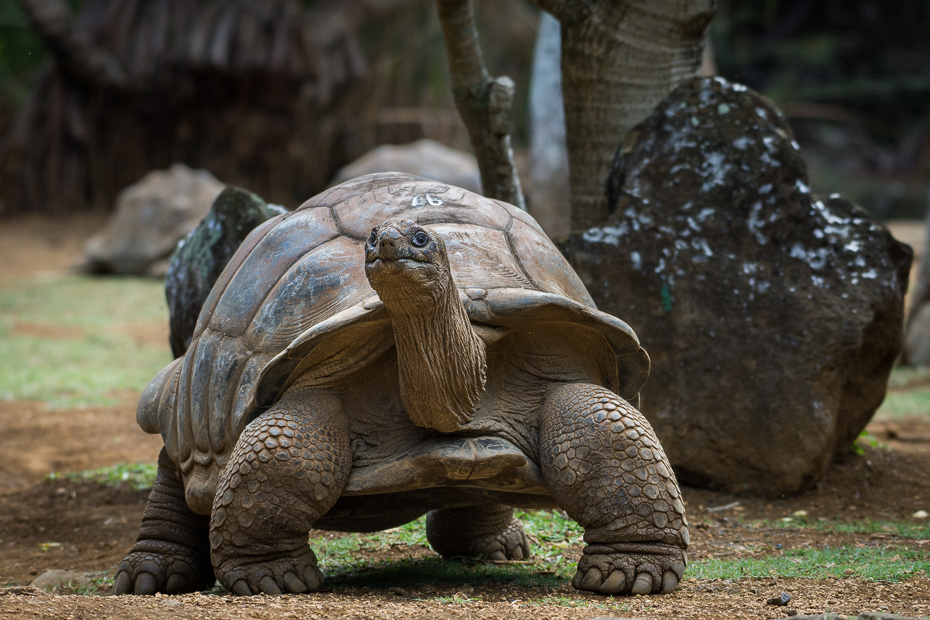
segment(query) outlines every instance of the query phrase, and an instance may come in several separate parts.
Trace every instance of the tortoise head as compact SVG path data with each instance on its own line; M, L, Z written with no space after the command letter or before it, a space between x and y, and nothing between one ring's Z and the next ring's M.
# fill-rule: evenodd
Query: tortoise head
M374 228L365 245L365 271L371 285L385 303L398 299L434 298L447 293L452 286L451 270L444 242L439 234L410 220L393 218Z

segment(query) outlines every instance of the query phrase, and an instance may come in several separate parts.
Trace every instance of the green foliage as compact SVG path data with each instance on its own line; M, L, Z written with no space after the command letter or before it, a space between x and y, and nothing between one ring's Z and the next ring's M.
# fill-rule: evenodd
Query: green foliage
M763 578L767 577L817 579L853 577L874 581L897 581L908 578L919 571L930 572L930 556L925 552L904 548L877 548L828 547L819 549L794 549L779 555L761 558L747 558L731 560L703 559L689 565L687 575L701 580L724 579Z
M0 398L9 400L24 399L41 401L53 406L111 405L120 402L120 392L139 392L172 359L166 342L161 346L141 345L131 334L143 324L167 324L167 310L160 281L126 278L67 277L50 281L21 282L0 288ZM30 325L28 332L17 332L16 325Z
M124 483L137 490L145 490L153 487L157 471L157 463L123 463L95 470L86 470L78 472L50 473L48 478L52 480L63 479L78 481L92 481L110 487L114 487Z
M868 446L880 449L887 449L887 446L881 442L867 431L863 430L854 442L850 447L850 452L860 456L865 456L865 451L864 446Z

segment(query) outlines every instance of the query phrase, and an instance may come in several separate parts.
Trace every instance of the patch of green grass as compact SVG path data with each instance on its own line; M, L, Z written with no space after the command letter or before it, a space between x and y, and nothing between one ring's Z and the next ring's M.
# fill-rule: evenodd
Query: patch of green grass
M89 573L89 581L73 589L71 583L66 587L72 590L75 595L90 596L109 595L112 591L114 581L112 577L108 576L107 571Z
M633 604L626 602L619 602L612 596L603 598L604 602L583 598L572 598L564 596L547 596L542 598L527 600L522 602L522 606L534 606L549 605L574 608L584 608L603 609L623 612L636 610Z
M903 391L888 391L884 401L875 414L875 419L891 419L913 417L930 417L930 385L921 386Z
M113 405L121 401L120 392L139 392L172 358L167 342L162 346L140 346L131 335L134 323L167 322L167 310L161 283L151 279L69 277L46 282L28 281L0 288L0 398L7 400L37 400L55 407L71 407L89 405ZM23 334L13 330L17 324L27 324L32 328ZM62 328L73 330L62 337L56 335L54 330ZM49 330L49 336L41 335L44 328Z
M876 419L890 419L910 417L921 417L930 416L930 367L926 366L909 367L899 366L892 370L888 383L889 390L884 401L875 414Z
M760 521L760 525L790 529L805 527L822 531L848 533L889 533L906 539L925 540L930 539L930 523L921 523L902 521L879 520L875 521L870 520L849 522L843 521L812 519L802 516L793 516L780 521Z
M34 400L44 402L53 407L72 407L92 405L115 405L122 401L121 392L142 390L162 368L172 360L168 348L140 347L129 337L121 334L92 333L79 340L65 340L11 335L0 326L0 398L7 400Z
M359 550L377 551L395 544L426 545L424 519L374 535L350 535L334 539L323 537L310 541L329 577L327 584L336 587L370 587L411 586L431 584L446 585L500 583L531 587L564 585L574 575L576 558L563 555L565 547L582 544L580 527L556 511L522 511L517 513L531 537L535 538L533 562L524 564L496 564L480 560L446 559L435 557L372 562L362 557ZM848 569L856 577L869 580L894 581L906 578L920 571L930 572L930 553L904 548L842 548L792 550L773 557L730 560L703 559L689 566L687 576L702 579L735 579L751 577L792 577L812 579L845 577ZM753 527L809 527L827 531L873 533L891 533L909 539L930 539L930 525L891 521L846 522L810 520L805 517L792 517L791 521L755 522ZM573 606L580 604L576 599L568 599L564 604ZM548 598L538 604L563 604Z
M906 389L930 384L930 366L898 366L893 368L889 377L888 386L892 389Z
M48 280L27 280L5 285L0 290L0 315L14 321L71 327L107 327L113 324L127 324L160 320L167 322L168 315L163 282L157 279L128 277L65 276Z
M477 585L490 583L515 585L525 587L558 586L564 584L574 573L574 563L569 570L560 571L540 570L542 566L535 564L499 564L473 559L450 559L437 557L372 562L363 560L354 560L350 565L321 563L324 572L328 575L327 584L333 587L361 587L384 588L393 586L446 585Z
M762 558L749 558L729 560L707 559L694 562L687 568L687 576L699 579L718 579L731 580L758 577L798 578L811 579L841 578L850 576L873 581L897 581L908 578L919 571L930 572L930 556L925 552L902 548L879 548L830 547L819 549L797 549L788 551L781 555ZM849 575L845 574L847 569L853 572Z
M326 573L334 576L327 582L337 587L353 587L363 585L374 587L387 587L400 584L455 583L508 583L527 586L553 586L563 583L574 575L576 558L574 553L565 555L566 548L582 544L583 529L576 523L558 511L518 511L517 516L523 523L532 541L533 562L526 564L496 564L480 560L453 560L434 558L372 562L358 552L387 549L393 545L428 546L425 531L425 516L399 527L373 534L351 534L337 538L320 537L309 541L319 559Z
M542 544L534 544L534 562L525 564L496 564L482 560L464 559L445 559L438 557L373 562L362 555L361 551L371 552L389 548L393 545L428 546L425 533L425 516L400 527L372 534L351 534L337 538L319 537L309 541L320 561L321 567L329 576L327 583L335 587L385 587L401 585L506 583L525 586L555 586L563 583L574 575L576 557L566 558L561 554L569 544L580 544L581 527L554 511L535 511L518 513L531 537L536 538Z
M105 486L114 487L122 483L126 483L136 490L145 490L153 487L157 471L157 463L140 463L132 464L124 463L109 467L93 470L86 470L78 472L50 473L48 478L52 480L59 479L64 479L76 481L89 481L96 482Z

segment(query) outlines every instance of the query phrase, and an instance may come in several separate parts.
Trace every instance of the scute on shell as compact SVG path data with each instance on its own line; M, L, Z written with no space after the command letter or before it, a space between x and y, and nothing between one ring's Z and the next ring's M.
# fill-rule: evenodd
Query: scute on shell
M617 356L617 368L604 383L628 399L635 397L648 374L649 361L632 330L623 321L599 312L578 277L531 216L513 206L454 187L408 175L387 173L357 178L323 192L292 212L273 218L252 232L223 272L205 304L188 352L158 375L141 398L136 418L147 432L161 432L169 455L179 466L187 488L188 503L198 512L210 512L216 478L245 426L284 389L290 380L326 358L319 345L338 341L343 330L366 330L365 347L339 353L351 362L318 369L323 375L357 368L393 344L390 320L364 274L364 243L373 227L392 217L408 218L434 229L444 236L453 276L473 322L505 326L526 325L536 321L566 321L584 325L603 334Z

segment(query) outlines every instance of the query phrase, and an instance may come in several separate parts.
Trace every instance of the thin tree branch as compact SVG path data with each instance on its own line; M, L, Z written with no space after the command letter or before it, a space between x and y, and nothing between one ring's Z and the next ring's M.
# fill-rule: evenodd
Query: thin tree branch
M483 63L471 0L437 0L438 13L442 25L452 81L453 94L457 109L469 133L481 174L483 191L486 196L508 202L525 210L525 202L514 162L510 139L511 115L515 86L509 77L491 78Z
M64 0L19 0L34 28L49 47L64 72L78 82L87 85L110 85L120 87L127 86L127 78L124 70L113 56L94 46L84 33L76 28L73 14Z

